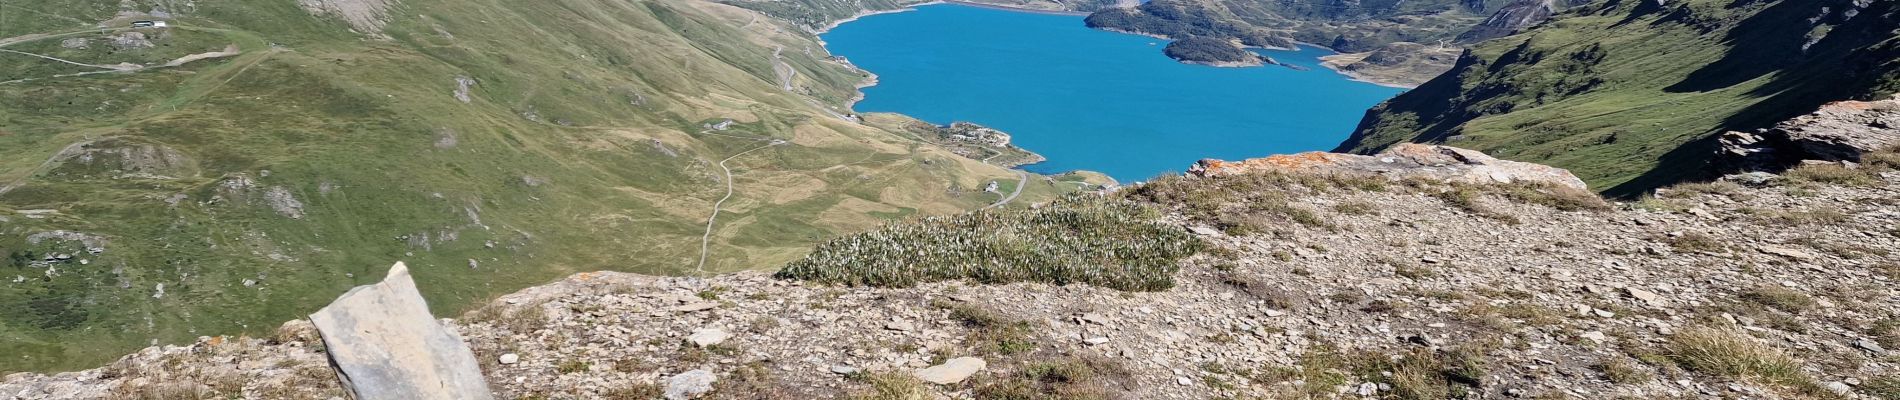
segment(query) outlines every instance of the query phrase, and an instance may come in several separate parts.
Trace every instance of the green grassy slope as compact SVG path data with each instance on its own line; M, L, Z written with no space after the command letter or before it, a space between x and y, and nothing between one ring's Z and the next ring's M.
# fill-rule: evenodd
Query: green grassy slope
M1499 157L1566 167L1606 193L1628 195L1699 174L1712 149L1711 137L1724 131L1755 129L1806 112L1827 101L1892 95L1900 86L1900 4L1877 1L1859 9L1847 1L1694 0L1669 2L1666 8L1642 1L1624 0L1573 10L1538 28L1481 44L1465 55L1451 72L1373 109L1340 151L1371 153L1398 142L1439 142L1482 150Z
M0 48L88 64L155 63L236 45L242 54L138 71L58 77L97 69L12 53L0 54L0 82L0 106L0 255L0 372L88 367L153 342L181 342L199 335L261 333L321 306L352 286L376 281L392 261L407 261L440 316L482 299L585 269L692 275L773 266L800 257L819 239L873 227L895 218L973 209L995 200L980 185L1017 174L966 159L920 141L831 116L853 92L860 73L830 61L815 39L786 24L739 8L687 0L404 0L388 10L383 26L353 26L331 15L314 15L289 1L229 0L171 9L173 28L137 30L150 45L118 45L132 31L94 27L122 11L164 10L171 1L53 0L0 11ZM704 269L697 268L706 219L727 188L720 160L730 160L735 192L720 214ZM790 94L781 88L774 51L795 73ZM467 103L457 99L458 77L470 80ZM131 16L104 24L122 28ZM724 131L707 127L731 119Z

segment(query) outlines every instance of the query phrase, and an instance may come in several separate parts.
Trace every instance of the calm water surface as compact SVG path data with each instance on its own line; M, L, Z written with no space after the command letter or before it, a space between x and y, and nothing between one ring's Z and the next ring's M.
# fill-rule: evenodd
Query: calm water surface
M1220 68L1180 64L1160 52L1165 40L1087 29L1081 17L1016 12L946 4L920 7L915 11L872 16L837 27L822 36L831 51L880 76L879 85L864 89L866 98L855 107L858 112L898 112L939 124L965 120L1011 132L1017 145L1046 156L1050 161L1025 167L1040 174L1082 170L1102 171L1124 182L1144 180L1163 173L1180 172L1201 158L1238 159L1332 148L1348 135L1365 110L1401 90L1352 81L1317 64L1325 50L1261 51L1281 61L1309 68L1305 71L1282 67Z

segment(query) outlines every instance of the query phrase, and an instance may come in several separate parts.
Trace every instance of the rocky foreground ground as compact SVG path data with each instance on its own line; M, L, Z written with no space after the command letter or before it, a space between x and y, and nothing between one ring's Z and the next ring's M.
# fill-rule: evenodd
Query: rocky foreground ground
M1203 177L1165 179L1113 193L1163 210L1163 219L1204 239L1207 250L1182 262L1171 290L1130 292L1078 284L937 282L906 288L841 287L746 273L700 278L588 273L502 297L449 323L472 347L493 389L500 398L930 399L951 398L1207 399L1212 398L1900 399L1900 236L1900 157L1870 153L1862 163L1817 162L1778 174L1754 173L1666 189L1640 201L1607 202L1572 188L1550 169L1518 168L1456 149L1415 147L1380 156L1329 161L1348 166L1404 165L1433 174L1315 175L1279 168L1311 159L1203 165ZM0 399L338 398L343 396L310 324L293 320L274 338L205 338L192 345L151 348L100 369L51 375L17 374L0 381Z

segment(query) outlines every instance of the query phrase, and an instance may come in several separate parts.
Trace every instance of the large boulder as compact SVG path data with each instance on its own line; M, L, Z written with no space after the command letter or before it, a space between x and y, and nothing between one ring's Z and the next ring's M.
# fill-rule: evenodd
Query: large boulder
M1392 179L1423 178L1462 183L1505 183L1524 182L1541 183L1577 189L1588 189L1584 181L1564 169L1537 164L1497 159L1477 151L1446 146L1405 143L1396 145L1385 151L1371 156L1340 153L1314 152L1266 157L1234 162L1210 159L1202 160L1188 170L1190 174L1204 177L1269 172L1304 174L1384 176Z
M345 388L358 399L493 399L473 354L457 334L439 323L429 312L426 303L417 290L405 265L397 262L381 283L356 287L311 316Z
M1864 154L1892 149L1900 145L1900 98L1877 101L1844 101L1827 104L1812 113L1782 122L1770 128L1752 132L1727 132L1719 137L1720 152L1715 161L1717 168L1726 172L1777 171L1810 160L1859 162Z

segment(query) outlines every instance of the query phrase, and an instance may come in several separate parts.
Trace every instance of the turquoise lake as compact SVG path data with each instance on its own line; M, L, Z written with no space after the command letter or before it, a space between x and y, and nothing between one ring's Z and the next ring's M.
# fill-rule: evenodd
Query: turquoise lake
M1320 66L1317 58L1331 52L1310 48L1294 51L1260 51L1280 61L1308 68L1304 71L1286 67L1224 68L1181 64L1162 55L1163 39L1086 29L1080 16L1027 13L939 3L904 12L870 16L837 27L821 36L831 52L879 76L878 85L864 89L865 99L853 107L859 112L897 112L938 124L967 120L1012 133L1016 145L1048 157L1048 161L1023 168L1043 174L1085 170L1101 171L1125 182L1146 180L1163 173L1182 172L1201 158L1239 159L1334 148L1350 133L1366 110L1402 90L1355 81Z

